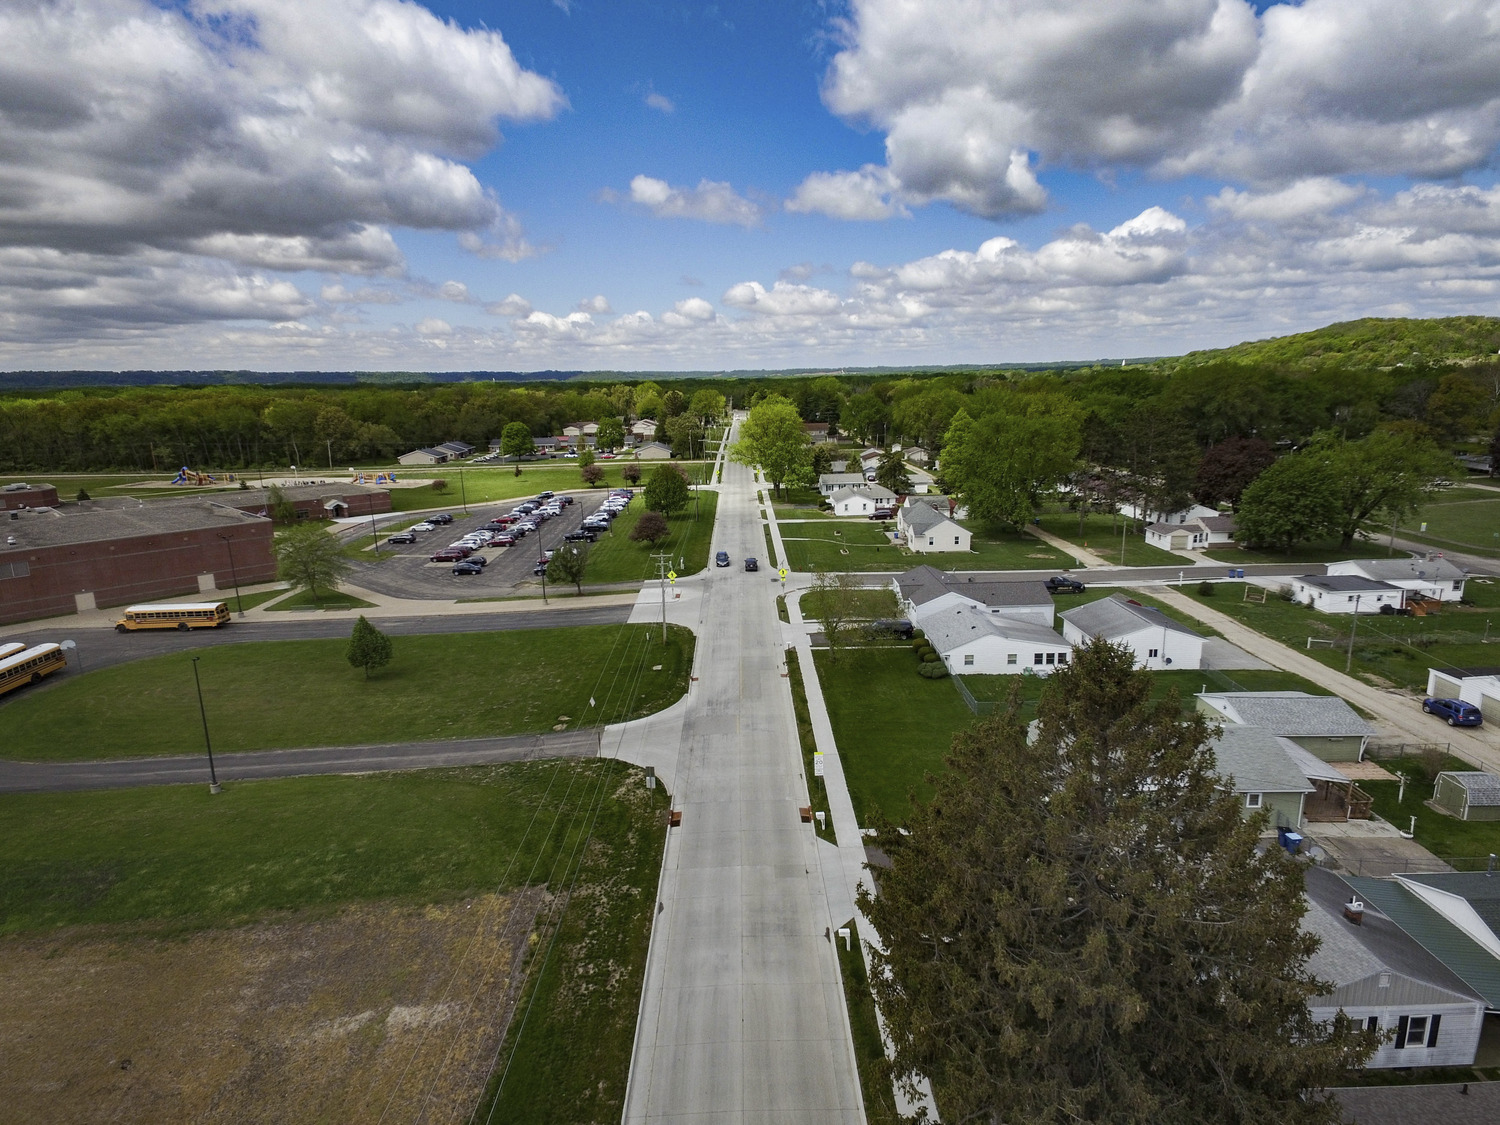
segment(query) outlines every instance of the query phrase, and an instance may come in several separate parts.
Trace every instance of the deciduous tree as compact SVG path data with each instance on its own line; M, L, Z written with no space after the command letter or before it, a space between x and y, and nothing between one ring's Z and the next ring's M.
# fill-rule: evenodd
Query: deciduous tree
M565 541L554 553L546 568L546 577L548 581L558 584L573 583L577 592L581 595L581 583L586 571L589 554L588 544L584 542Z
M377 670L389 663L393 655L393 645L391 639L368 621L365 616L360 615L354 624L350 640L346 650L347 661L354 667L363 669L367 680L372 670Z
M838 661L840 651L847 643L857 609L857 593L861 587L857 580L847 571L831 571L820 568L815 571L811 592L817 619L821 624L830 652L830 660Z
M501 433L501 452L504 456L516 458L515 475L519 476L521 472L520 458L530 456L535 450L530 429L524 422L510 422Z
M631 461L626 463L621 470L623 479L632 484L638 483L641 476L641 470L638 462Z
M1074 467L1079 443L1079 425L1073 413L1063 408L1055 411L1044 408L1026 413L994 412L973 420L965 410L956 415L945 439L943 459L943 481L948 489L964 499L973 517L992 523L1022 526L1039 507L1044 493L1063 481Z
M600 421L596 434L596 442L598 448L612 451L624 444L624 428L620 418L608 417Z
M687 413L696 419L701 426L705 427L723 416L726 406L725 395L708 388L703 388L694 393L687 408Z
M286 529L277 535L274 548L278 563L278 577L296 589L308 589L316 602L320 602L319 589L332 590L347 576L351 567L343 556L338 541L319 526L312 524L303 524Z
M947 1121L1201 1125L1270 1121L1334 1125L1341 1117L1337 1102L1304 1094L1328 1086L1371 1052L1377 1040L1344 1015L1327 1025L1313 1021L1307 1002L1327 988L1305 969L1318 940L1298 927L1305 908L1300 867L1280 849L1259 846L1265 816L1244 819L1239 802L1215 771L1206 719L1181 709L1176 693L1152 703L1150 674L1134 671L1131 652L1097 640L1048 680L1030 739L1017 691L1006 710L956 735L932 802L912 809L904 834L887 823L878 832L892 866L881 873L878 898L861 889L861 902L888 947L874 956L873 986L893 1042L897 1077L929 1076Z
M677 465L661 464L652 471L645 489L645 507L649 510L670 515L685 508L691 496L687 482Z
M1409 433L1378 430L1358 441L1348 441L1331 432L1320 433L1308 447L1293 457L1317 459L1330 468L1334 491L1334 528L1344 546L1349 546L1363 523L1375 515L1398 519L1411 513L1432 488L1434 481L1452 471L1453 460L1429 441Z
M1280 459L1265 470L1244 490L1236 516L1236 538L1246 546L1278 546L1290 553L1296 543L1324 538L1333 534L1335 523L1336 490L1328 466L1320 460L1289 455Z
M810 472L810 443L799 413L790 401L778 395L768 395L752 407L740 430L740 438L730 450L730 456L738 462L753 466L759 465L779 497L784 483Z
M1230 437L1209 447L1204 452L1198 467L1194 496L1200 503L1211 505L1226 502L1237 509L1244 490L1267 468L1275 461L1275 453L1270 444L1261 438Z
M591 462L582 467L581 476L584 483L593 489L603 482L605 474L604 470L598 465Z
M627 537L636 542L648 542L654 545L670 537L670 528L666 518L658 511L647 510L642 513Z

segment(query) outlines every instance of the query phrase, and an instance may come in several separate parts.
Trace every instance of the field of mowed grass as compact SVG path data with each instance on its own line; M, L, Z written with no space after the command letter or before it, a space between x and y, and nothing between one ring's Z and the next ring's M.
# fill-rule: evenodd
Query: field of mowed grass
M666 793L646 790L641 771L618 761L564 759L461 769L238 782L211 796L205 786L174 786L80 793L0 795L5 834L0 844L0 935L20 937L65 928L69 939L87 939L97 924L110 939L169 938L266 919L300 921L358 902L440 904L543 884L553 894L537 916L524 993L499 1056L511 1077L502 1092L502 1120L556 1122L616 1120L622 1111L665 833ZM499 1086L493 1080L479 1110L488 1110Z
M1039 516L1042 529L1068 542L1097 554L1110 563L1129 566L1150 566L1183 565L1191 561L1182 556L1147 544L1139 524L1132 523L1124 533L1124 555L1122 563L1122 525L1129 521L1097 513L1084 516L1082 531L1077 513L1050 511Z
M533 497L542 491L591 491L590 486L583 481L577 461L523 463L520 476L515 475L514 466L463 468L461 479L458 466L434 466L397 470L398 484L403 477L419 480L446 480L447 488L440 494L429 485L393 488L391 492L393 511L421 511L461 505L465 501L470 505ZM659 462L634 462L619 459L595 462L605 475L595 490L623 487L641 488ZM694 482L702 480L707 470L703 462L670 462L682 465ZM630 485L622 476L624 465L632 463L641 470L640 485Z
M686 691L695 641L689 630L671 626L667 645L645 624L393 637L394 659L367 679L345 659L346 640L311 640L225 644L194 650L215 752L434 740L541 732L563 723L572 730L652 713L677 700ZM30 761L86 760L203 753L203 735L189 654L174 654L118 665L12 693L0 709L5 732L0 757Z
M1253 629L1298 650L1341 672L1345 668L1351 631L1355 634L1352 672L1379 686L1393 685L1415 691L1425 691L1428 668L1466 668L1500 663L1500 581L1471 578L1466 585L1464 605L1445 604L1439 612L1422 618L1361 614L1356 627L1351 615L1328 615L1269 594L1264 604L1243 601L1245 583L1216 583L1214 596L1204 597L1191 584L1180 591L1207 606L1228 614Z
M1057 570L1074 566L1074 558L1033 537L965 522L972 532L972 550L917 552L893 545L880 529L885 525L894 530L894 524L839 520L822 523L789 523L780 526L790 568L797 571L844 570L860 572L901 571L923 564L947 571L1012 570Z
M1404 774L1408 779L1403 800L1399 781L1360 781L1360 787L1368 791L1374 799L1374 812L1385 820L1404 828L1416 817L1414 837L1417 842L1441 858L1449 860L1462 858L1480 862L1457 865L1462 869L1476 869L1490 854L1500 852L1500 821L1465 821L1437 812L1426 804L1433 796L1434 774L1428 764L1417 758L1380 761L1392 773ZM1445 756L1439 764L1441 769L1467 771L1475 767L1459 759Z
M1413 515L1407 518L1397 530L1398 536L1415 539L1441 547L1450 547L1487 555L1500 555L1500 493L1487 489L1458 487L1441 492ZM1380 530L1378 525L1371 528L1373 534Z
M695 491L696 501L691 501L685 510L668 518L670 537L659 545L630 541L629 534L645 510L639 492L631 506L614 521L610 529L590 547L584 586L621 582L634 582L657 576L657 568L652 556L658 553L673 555L672 566L679 575L694 574L706 567L717 507L717 493L708 489Z
M1382 558L1392 556L1391 548L1377 539L1357 537L1349 546L1343 546L1336 540L1296 544L1290 552L1276 548L1246 549L1230 545L1221 546L1204 552L1211 559L1233 565L1264 563L1276 564L1292 562L1314 564L1361 558Z

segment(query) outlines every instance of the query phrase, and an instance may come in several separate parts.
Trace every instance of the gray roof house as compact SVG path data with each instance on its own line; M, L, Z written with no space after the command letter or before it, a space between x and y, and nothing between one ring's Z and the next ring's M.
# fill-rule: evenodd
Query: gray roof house
M1068 663L1072 647L1053 630L1033 621L994 615L978 604L969 603L949 606L925 615L921 620L926 635L952 674L997 675L1028 673L1044 675Z
M1390 605L1400 608L1405 603L1405 590L1394 585L1357 575L1330 575L1302 575L1290 579L1293 600L1325 613L1372 614L1380 612L1383 606Z
M818 488L820 493L825 496L830 497L836 492L844 488L864 489L870 487L870 482L867 482L863 473L840 472L820 474L818 481Z
M1201 667L1204 637L1154 608L1142 605L1127 598L1121 593L1068 609L1062 613L1064 637L1077 647L1099 637L1127 647L1135 654L1137 666L1148 669L1196 669Z
M452 456L451 452L440 447L429 447L416 449L398 457L398 463L408 466L427 465L434 465L446 463Z
M921 553L934 552L968 552L971 548L972 532L929 504L909 498L897 513L897 526L910 550Z
M1349 560L1331 563L1327 567L1328 575L1357 576L1385 583L1438 600L1456 602L1461 600L1468 573L1445 558L1420 559L1415 557L1400 559L1375 559Z
M870 516L878 508L894 508L900 499L896 494L877 484L868 484L864 488L844 487L828 496L835 515L844 516Z
M1263 809L1268 811L1272 828L1300 828L1302 821L1305 796L1316 789L1290 751L1300 750L1292 743L1258 727L1226 726L1208 743L1215 756L1216 771L1239 798L1245 815L1249 816Z
M1315 696L1296 691L1269 691L1232 693L1201 693L1197 695L1198 710L1235 724L1259 727L1289 739L1324 761L1359 761L1370 736L1375 733L1374 727L1363 719L1342 699L1336 696Z
M929 565L921 565L903 573L895 580L904 613L920 625L926 616L965 604L977 606L993 615L1032 622L1050 628L1054 619L1054 601L1041 580L985 581L943 572Z
M1378 1048L1366 1067L1417 1067L1471 1065L1475 1059L1486 1008L1485 997L1415 939L1381 909L1380 901L1368 893L1369 884L1385 881L1369 879L1344 879L1323 868L1308 864L1304 872L1308 908L1301 926L1322 941L1306 966L1314 976L1333 985L1332 990L1308 1002L1313 1016L1327 1020L1342 1011L1371 1030L1396 1034Z

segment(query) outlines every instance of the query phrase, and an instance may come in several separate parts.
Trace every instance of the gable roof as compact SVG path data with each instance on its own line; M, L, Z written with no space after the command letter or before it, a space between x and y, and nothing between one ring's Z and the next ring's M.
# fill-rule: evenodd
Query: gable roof
M1304 793L1316 790L1291 757L1286 747L1294 744L1258 727L1227 726L1208 743L1215 756L1217 772L1227 780L1232 778L1234 792Z
M1421 899L1403 881L1427 881L1431 876L1406 875L1401 880L1351 876L1347 881L1367 903L1366 922L1370 917L1367 904L1373 904L1386 917L1486 1001L1488 1008L1500 1010L1500 961Z
M1330 572L1336 566L1343 572L1354 571L1369 578L1388 582L1417 580L1444 581L1462 580L1467 577L1467 572L1444 558L1428 560L1413 558L1400 559L1351 560L1330 564Z
M1391 972L1471 999L1486 1001L1483 996L1381 910L1379 901L1362 889L1374 879L1344 879L1324 868L1309 864L1304 870L1305 887L1309 908L1303 919L1303 928L1322 938L1322 944L1309 960L1306 968L1315 976L1340 987L1382 972ZM1343 904L1354 898L1366 900L1362 922L1358 926L1343 916Z
M940 654L949 652L962 645L987 637L1051 645L1057 648L1071 648L1058 633L1038 623L993 615L978 606L962 605L952 610L935 614L923 620L923 631Z
M819 476L819 487L863 486L867 483L863 473L826 473Z
M901 596L917 607L951 592L990 608L1010 607L1053 606L1053 600L1041 579L1007 581L976 581L972 578L962 580L927 564L903 572L896 580Z
M1376 729L1363 719L1342 699L1336 696L1315 696L1296 691L1269 691L1236 693L1200 693L1197 697L1233 721L1244 725L1260 727L1288 737L1307 736L1364 736L1374 734Z
M1116 593L1109 597L1064 611L1060 616L1089 636L1110 639L1126 636L1147 628L1159 628L1202 640L1202 635L1170 618L1157 609L1130 602L1123 594Z
M865 488L857 488L850 486L843 487L834 492L829 498L832 503L836 504L851 498L857 498L866 499L878 504L889 506L891 502L897 499L896 494L881 486L873 485Z
M913 531L919 534L924 534L944 523L952 523L948 516L927 505L908 505L901 510L904 523Z
M1300 575L1293 580L1328 592L1349 593L1386 593L1399 592L1400 588L1383 581L1378 581L1357 575Z
M1403 875L1402 878L1442 891L1459 896L1466 900L1476 915L1488 926L1495 938L1496 945L1500 947L1500 884L1500 880L1484 872L1455 872Z

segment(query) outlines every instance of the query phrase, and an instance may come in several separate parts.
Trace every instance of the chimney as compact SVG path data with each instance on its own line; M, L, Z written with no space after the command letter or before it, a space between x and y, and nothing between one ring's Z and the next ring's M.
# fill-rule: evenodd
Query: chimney
M1345 918L1355 925L1362 924L1364 908L1364 903L1357 898L1352 898L1343 906L1343 913Z

